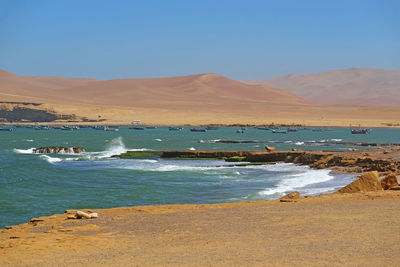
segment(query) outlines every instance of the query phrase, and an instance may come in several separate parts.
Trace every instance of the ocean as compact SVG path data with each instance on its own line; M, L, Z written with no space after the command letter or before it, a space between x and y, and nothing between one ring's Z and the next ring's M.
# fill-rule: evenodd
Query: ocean
M374 129L367 135L352 135L349 129L337 128L314 130L307 128L285 134L273 133L268 130L259 130L255 128L248 128L242 133L237 133L235 127L223 127L205 132L190 132L188 127L181 131L169 131L167 126L144 130L132 130L127 127L120 127L118 132L103 131L86 128L74 131L48 130L37 130L25 128L17 128L12 132L0 131L0 227L28 222L30 218L58 213L63 213L65 209L98 208L108 208L124 206L169 204L237 202L241 201L275 199L294 190L300 191L301 195L311 195L333 192L354 180L353 175L334 175L328 170L313 170L306 166L285 163L239 167L231 167L232 163L216 160L180 160L155 158L149 159L117 159L110 156L131 150L264 150L266 145L275 147L279 150L289 150L293 148L307 150L347 150L351 148L364 149L368 148L342 144L347 142L400 143L400 129ZM87 152L79 154L33 154L31 150L43 146L83 146ZM219 143L218 140L259 141L259 143Z

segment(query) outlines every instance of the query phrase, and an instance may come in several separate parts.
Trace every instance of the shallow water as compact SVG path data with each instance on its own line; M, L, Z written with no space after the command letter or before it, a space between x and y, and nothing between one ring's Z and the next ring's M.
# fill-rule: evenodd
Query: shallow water
M57 130L41 131L19 128L12 132L0 132L0 226L23 223L34 217L60 213L67 209L92 208L108 208L120 206L186 203L214 203L277 198L293 190L298 190L304 195L308 195L334 191L352 181L352 175L333 175L327 170L312 170L307 167L290 164L282 164L240 167L232 167L224 161L206 160L188 160L146 159L126 160L109 157L129 150L180 150L187 149L206 150L264 150L265 145L275 146L279 150L289 150L293 148L311 150L317 149L344 150L354 147L333 143L342 142L372 142L399 143L400 131L388 129L375 129L368 135L351 135L348 129L331 129L321 132L314 132L310 129L286 134L275 134L271 132L249 128L242 134L236 133L236 128L222 128L204 133L185 131L170 131L164 127L142 131L130 130L126 127L120 127L120 132L109 132L90 129L81 129L77 131L63 131ZM62 146L84 146L87 152L77 155L73 154L41 155L32 153L32 148L49 145ZM214 140L257 140L263 143L235 144L218 143Z

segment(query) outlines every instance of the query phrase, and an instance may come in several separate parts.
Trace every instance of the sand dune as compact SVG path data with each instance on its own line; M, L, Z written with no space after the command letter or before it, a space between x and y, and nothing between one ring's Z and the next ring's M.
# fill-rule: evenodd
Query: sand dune
M260 85L250 85L215 74L202 74L167 78L147 79L121 79L111 80L71 79L52 77L41 77L21 76L3 71L0 74L0 102L13 101L43 103L36 109L51 110L64 115L74 114L78 117L93 120L101 119L109 122L122 124L129 123L135 119L139 119L148 124L168 125L177 124L190 124L194 125L205 124L265 124L273 122L289 124L294 123L310 125L343 126L355 125L374 126L399 125L400 107L336 106L323 106L314 104L283 90ZM12 109L13 104L3 104L1 108Z
M73 104L86 103L90 104L135 107L158 107L175 108L177 104L188 105L186 104L197 105L209 103L216 104L222 104L252 102L261 102L287 104L308 104L310 103L283 90L257 85L249 85L215 74L203 74L177 77L150 79L121 79L101 81L86 79L69 79L53 77L41 77L21 76L3 71L0 74L0 93L34 97L38 97L47 103L66 103Z
M245 81L249 84L260 84L284 89L294 94L313 102L321 104L348 104L367 105L390 106L400 106L400 70L392 70L361 68L351 68L353 69L337 70L314 74L298 75L290 75L258 81Z

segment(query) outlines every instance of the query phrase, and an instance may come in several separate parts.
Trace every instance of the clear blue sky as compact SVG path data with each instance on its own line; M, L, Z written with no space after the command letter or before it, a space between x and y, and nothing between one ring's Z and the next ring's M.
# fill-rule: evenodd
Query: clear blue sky
M235 79L260 79L289 74L311 73L353 67L400 69L400 1L394 0L331 0L305 1L294 0L248 1L188 0L177 1L171 0L114 1L54 0L0 0L0 68L23 75L60 76L65 77L88 77L102 79L160 77L214 72Z

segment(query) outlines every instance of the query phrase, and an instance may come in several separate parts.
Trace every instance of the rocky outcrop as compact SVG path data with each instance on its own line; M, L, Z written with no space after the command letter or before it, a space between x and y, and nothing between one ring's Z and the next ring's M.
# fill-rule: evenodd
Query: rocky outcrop
M89 219L98 218L98 213L92 212L86 212L79 210L75 211L71 210L67 210L63 213L67 213L67 219Z
M373 171L362 175L361 176L360 178L354 181L348 185L337 191L337 193L347 193L364 192L375 191L379 191L383 190L379 179L379 175L377 171Z
M69 153L71 154L76 153L80 153L85 152L84 148L82 147L71 147L53 146L48 146L46 147L41 147L33 149L33 153L46 154L60 154Z
M300 193L297 191L293 191L295 192L292 192L280 198L280 202L294 202L298 199L302 198L301 197Z
M398 187L399 185L396 175L392 173L390 173L390 174L386 176L382 179L381 180L381 185L384 190L388 190L392 188Z
M266 151L271 152L277 151L276 150L276 148L271 146L265 146Z
M181 151L148 151L140 152L136 151L114 156L112 157L129 158L134 158L147 156L159 156L163 158L180 158L185 159L189 158L204 159L218 159L235 162L240 161L255 163L268 163L283 162L308 165L312 168L317 169L331 168L341 172L354 173L361 173L373 171L377 171L382 174L393 173L397 175L400 174L400 165L398 160L399 156L392 157L392 154L400 154L400 149L378 150L361 153L357 151L275 151L268 147L268 151L221 151L201 150L191 151L187 150Z

